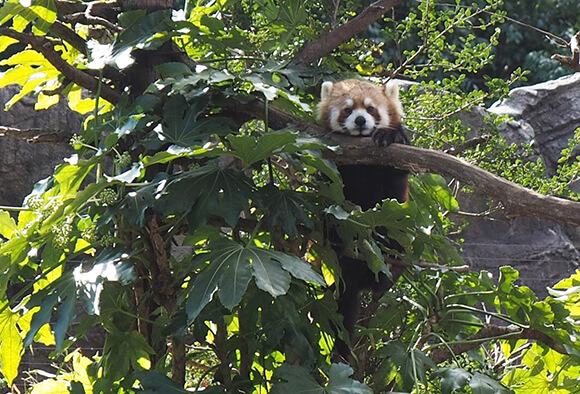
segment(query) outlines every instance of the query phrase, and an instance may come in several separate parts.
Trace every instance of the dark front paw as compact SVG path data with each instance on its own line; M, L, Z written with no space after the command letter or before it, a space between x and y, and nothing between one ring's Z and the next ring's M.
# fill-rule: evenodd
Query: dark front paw
M396 143L410 145L410 141L404 131L402 125L395 129L379 128L374 131L372 135L373 142L378 146L387 146L393 143Z

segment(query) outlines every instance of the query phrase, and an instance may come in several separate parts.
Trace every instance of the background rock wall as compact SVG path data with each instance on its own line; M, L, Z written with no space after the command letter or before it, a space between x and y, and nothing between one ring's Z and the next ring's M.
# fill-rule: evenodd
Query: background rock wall
M486 269L497 275L498 267L509 264L520 271L521 284L528 285L541 297L547 294L546 287L551 286L561 279L571 274L580 266L580 232L575 227L563 225L545 220L522 218L510 220L499 212L490 216L469 218L470 225L461 235L465 240L463 255L467 262L476 269ZM568 146L568 141L580 125L580 72L548 82L512 90L508 99L494 104L488 109L491 113L508 115L513 118L500 128L500 132L509 142L524 143L533 143L534 148L545 164L550 175L555 173L562 149ZM468 196L460 201L461 210L471 212L484 212L488 208L485 196ZM477 125L479 121L471 118L470 124Z
M34 144L13 138L0 138L0 205L20 206L23 198L28 194L36 182L52 173L55 165L61 162L63 158L71 155L74 150L67 144L39 143ZM81 125L81 117L69 110L65 103L61 103L46 110L40 111L34 111L34 104L36 100L26 97L21 100L8 111L3 110L5 104L18 90L12 87L0 89L0 125L14 127L22 129L29 128L52 128L62 130L69 130L73 133L77 131Z

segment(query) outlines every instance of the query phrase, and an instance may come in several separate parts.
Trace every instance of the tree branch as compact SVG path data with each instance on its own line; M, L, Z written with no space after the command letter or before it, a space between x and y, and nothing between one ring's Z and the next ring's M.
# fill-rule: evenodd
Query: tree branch
M60 130L52 129L41 129L37 128L25 129L20 129L4 126L0 126L0 137L8 137L25 140L30 143L39 143L43 142L54 143L68 143L73 134L65 132Z
M580 203L558 197L543 195L513 183L453 156L439 151L429 150L405 145L395 144L385 148L375 146L370 138L353 137L327 133L323 128L269 105L268 117L269 127L280 129L292 124L303 132L320 137L332 143L343 147L342 153L331 155L336 164L378 164L408 170L413 173L428 172L435 173L455 178L473 187L480 193L490 196L501 203L509 217L531 217L551 220L576 226L580 225ZM264 102L255 100L247 104L230 109L238 113L243 113L254 118L264 118Z
M58 71L62 73L64 77L84 88L97 93L100 84L101 92L101 96L106 100L114 104L120 99L120 93L111 87L103 83L96 78L76 68L65 61L55 49L55 44L45 37L36 36L32 34L20 33L8 28L0 28L0 35L2 35L16 39L22 43L30 45L34 50L42 54Z
M500 338L503 339L522 339L540 341L561 354L567 354L566 349L561 345L545 334L535 329L531 328L522 329L515 327L509 327L486 324L480 331L472 336L462 343L449 346L450 347L443 346L436 348L430 352L430 357L434 362L438 364L451 358L456 355L466 352L479 346L483 343Z
M367 7L362 13L346 23L336 28L324 36L315 41L306 43L297 53L294 59L297 64L307 65L326 55L335 49L343 43L354 37L372 23L381 17L388 11L402 1L400 0L378 0Z

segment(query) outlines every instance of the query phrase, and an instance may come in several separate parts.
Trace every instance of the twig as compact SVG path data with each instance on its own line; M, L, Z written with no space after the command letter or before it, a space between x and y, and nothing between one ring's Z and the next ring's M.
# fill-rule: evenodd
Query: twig
M381 17L393 7L402 1L400 0L378 0L370 5L360 14L345 24L341 25L322 37L315 41L307 43L299 50L294 59L297 64L308 65L321 58L340 46L342 44L355 36L371 24Z
M68 143L73 134L59 130L53 129L42 129L38 128L22 129L14 128L12 127L0 126L0 137L8 137L25 140L30 143L38 143L42 142L57 143Z
M487 134L481 136L475 137L466 141L461 145L444 150L443 152L451 155L456 156L460 154L466 150L473 148L478 145L486 143L491 140L492 136Z

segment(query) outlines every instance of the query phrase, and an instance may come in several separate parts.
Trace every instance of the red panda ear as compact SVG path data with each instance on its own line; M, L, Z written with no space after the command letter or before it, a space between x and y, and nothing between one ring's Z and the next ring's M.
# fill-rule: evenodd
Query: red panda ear
M324 81L321 87L321 99L324 100L329 97L333 88L333 83L329 81Z
M399 87L397 82L393 80L389 80L391 81L388 81L384 88L385 90L385 95L390 99L396 102L399 98Z

